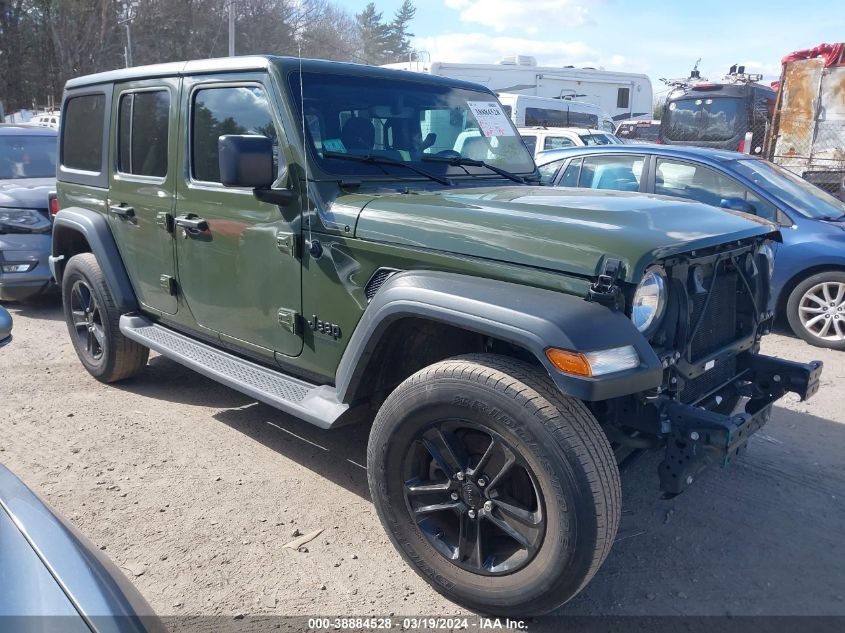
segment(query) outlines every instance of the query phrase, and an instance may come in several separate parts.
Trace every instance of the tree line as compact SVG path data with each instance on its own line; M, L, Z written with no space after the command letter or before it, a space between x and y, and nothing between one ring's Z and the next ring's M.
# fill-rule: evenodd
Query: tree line
M71 77L123 67L126 63L128 38L131 42L132 65L224 56L228 55L228 19L230 2L235 4L235 53L291 55L378 65L408 59L413 35L409 30L416 10L411 0L406 0L393 16L385 16L373 2L354 15L332 0L0 0L0 99L6 112L58 103L65 82Z

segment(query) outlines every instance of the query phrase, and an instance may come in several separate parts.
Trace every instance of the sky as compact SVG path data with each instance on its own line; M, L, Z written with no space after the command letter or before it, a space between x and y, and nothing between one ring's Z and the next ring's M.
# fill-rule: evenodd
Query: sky
M540 65L561 66L569 64L648 74L656 96L665 88L659 78L686 77L699 57L701 75L712 80L721 79L733 63L744 64L748 73L762 73L766 82L779 78L781 57L795 50L813 47L823 42L845 41L845 11L836 10L836 0L735 0L731 2L707 0L639 0L624 2L620 0L416 0L417 14L411 25L415 48L429 53L432 61L494 63L506 55L524 54L535 57ZM390 18L403 0L376 0L374 4ZM351 12L359 12L369 0L343 0L339 3Z

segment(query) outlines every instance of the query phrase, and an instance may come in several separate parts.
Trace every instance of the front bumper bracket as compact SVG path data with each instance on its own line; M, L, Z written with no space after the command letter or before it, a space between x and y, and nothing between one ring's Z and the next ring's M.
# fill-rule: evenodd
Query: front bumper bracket
M666 455L659 467L660 488L666 498L675 496L692 484L697 474L709 465L718 462L725 466L736 456L743 452L751 436L769 420L773 403L788 392L797 393L803 401L815 394L819 387L822 364L819 360L804 364L760 355L749 355L743 359L735 388L740 394L748 398L744 411L730 415L723 414L675 401L668 402L662 411L662 416L671 429L666 439Z

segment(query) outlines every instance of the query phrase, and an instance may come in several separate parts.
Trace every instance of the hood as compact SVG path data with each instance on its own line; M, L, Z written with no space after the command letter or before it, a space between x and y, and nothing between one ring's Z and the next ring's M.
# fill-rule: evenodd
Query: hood
M0 180L0 207L16 207L23 208L44 209L48 208L48 192L55 190L55 178L25 178L9 180Z
M736 240L776 232L773 225L752 216L662 196L633 193L540 187L513 186L509 187L452 189L436 192L379 195L372 198L360 212L355 234L359 238L436 250L549 269L589 277L597 275L604 256L619 259L625 264L625 281L633 282L640 279L645 268L655 261L669 256Z

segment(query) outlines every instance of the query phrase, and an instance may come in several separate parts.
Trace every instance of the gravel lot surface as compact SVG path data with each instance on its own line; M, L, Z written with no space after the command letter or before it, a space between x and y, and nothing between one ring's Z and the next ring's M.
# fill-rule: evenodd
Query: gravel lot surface
M8 304L14 319L14 342L0 352L0 460L67 517L123 569L160 615L261 614L457 614L463 611L434 592L402 562L386 538L368 497L365 468L367 425L326 432L284 415L154 354L146 371L135 379L111 387L98 383L86 373L73 352L56 296L28 305ZM845 615L845 387L845 355L810 347L795 338L774 334L765 342L765 352L797 360L821 359L826 363L821 391L806 404L789 395L776 408L772 420L751 442L748 453L728 469L709 469L689 491L669 502L658 499L656 466L662 457L648 454L623 473L624 511L616 545L594 581L560 613L576 615L818 614ZM298 535L324 530L301 551L283 547Z

